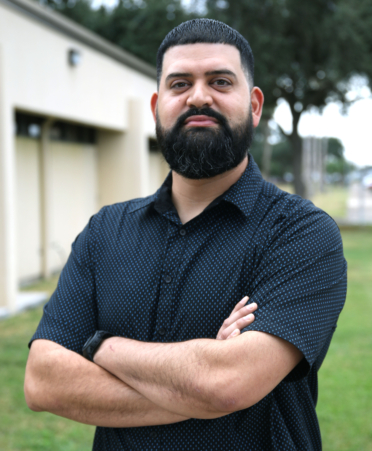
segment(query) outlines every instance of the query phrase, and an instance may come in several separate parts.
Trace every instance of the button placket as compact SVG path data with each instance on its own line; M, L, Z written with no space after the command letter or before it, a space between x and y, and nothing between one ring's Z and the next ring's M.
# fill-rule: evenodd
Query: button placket
M182 260L186 243L184 236L186 235L186 231L184 228L180 228L181 224L176 224L170 221L168 222L167 244L166 252L163 264L159 297L158 312L156 331L157 337L161 340L165 338L171 329L171 322L173 317L174 307L174 295L176 287L176 282L177 276Z

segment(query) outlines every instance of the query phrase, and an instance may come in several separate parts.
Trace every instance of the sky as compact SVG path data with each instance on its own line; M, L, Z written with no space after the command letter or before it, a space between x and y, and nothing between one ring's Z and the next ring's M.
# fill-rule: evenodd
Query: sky
M118 4L118 0L91 0L91 4L94 9L99 8L102 4L110 8L115 6Z
M370 96L352 103L345 116L341 113L341 109L337 104L333 103L326 106L322 114L304 112L301 117L299 125L299 132L301 136L332 137L339 138L342 142L344 146L346 159L360 166L372 165L372 99ZM279 103L274 115L274 120L287 132L291 132L291 114L288 106L285 101Z

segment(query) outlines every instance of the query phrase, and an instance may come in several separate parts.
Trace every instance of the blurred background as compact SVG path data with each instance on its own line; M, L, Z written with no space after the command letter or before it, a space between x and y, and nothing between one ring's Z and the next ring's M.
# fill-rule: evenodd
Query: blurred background
M41 306L55 289L59 272L68 258L71 243L93 214L104 205L150 194L160 186L168 170L157 147L154 126L149 106L151 94L156 90L156 52L165 35L178 24L195 17L216 18L234 27L249 41L255 56L255 83L266 94L263 116L250 151L265 177L285 190L310 199L334 218L340 227L349 266L349 284L348 299L327 358L320 372L320 397L318 411L325 450L372 450L372 139L371 135L372 25L372 0L120 0L0 0L0 381L0 450L91 450L93 428L49 415L29 413L23 399L22 383L28 342L41 316Z

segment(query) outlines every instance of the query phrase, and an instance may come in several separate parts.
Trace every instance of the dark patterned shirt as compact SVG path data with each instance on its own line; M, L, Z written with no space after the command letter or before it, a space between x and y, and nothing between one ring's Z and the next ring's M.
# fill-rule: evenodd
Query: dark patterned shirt
M346 266L338 227L330 217L307 200L291 195L264 181L252 157L249 164L241 179L195 218L184 225L180 221L170 197L172 178L170 174L161 188L152 196L106 207L93 217L73 244L72 252L59 280L58 287L44 310L43 317L33 339L49 339L79 353L88 337L96 330L106 330L113 334L147 342L176 342L199 338L215 338L220 327L238 301L245 295L258 304L255 321L243 331L264 331L293 343L305 357L290 374L266 397L250 408L213 420L192 419L171 425L131 428L97 428L93 450L189 451L270 450L321 450L321 440L315 409L317 398L317 372L327 352L346 294Z

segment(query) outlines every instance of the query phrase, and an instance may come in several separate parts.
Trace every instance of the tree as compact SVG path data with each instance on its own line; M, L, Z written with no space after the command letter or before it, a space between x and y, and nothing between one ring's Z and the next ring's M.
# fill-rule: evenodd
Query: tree
M91 10L87 0L44 0L64 14L154 65L157 49L166 33L183 21L201 15L202 10L207 17L221 20L238 30L251 43L256 61L256 84L262 88L265 95L264 121L267 125L279 99L285 99L292 112L292 132L287 134L292 154L294 180L296 193L306 197L304 184L302 180L302 141L297 130L302 112L317 108L320 112L329 101L339 101L346 107L350 103L347 95L355 75L362 75L369 84L372 77L372 0L275 0L190 0L189 5L190 15L185 11L180 0L122 0L111 12L102 7L97 11Z
M296 193L306 197L304 184L302 180L302 142L298 132L298 126L302 113L315 107L321 110L330 101L339 101L346 107L349 103L347 95L354 76L358 74L365 76L369 84L372 73L372 59L369 57L372 43L372 29L371 25L372 0L362 0L357 3L347 0L228 0L207 0L208 16L224 21L239 31L251 44L256 58L256 84L263 89L265 96L266 108L273 110L279 98L286 99L292 114L292 132L287 135L291 144L295 187Z
M157 50L165 36L171 29L183 22L197 16L196 13L187 13L181 4L181 0L121 0L113 9L108 9L102 6L97 10L92 9L90 0L41 0L54 9L105 38L149 63L155 66Z
M102 34L107 25L107 21L109 14L108 10L106 8L102 7L97 10L91 9L91 2L88 0L39 0L39 3L47 5L51 8L59 12L83 26L98 34Z
M270 143L271 151L270 176L283 180L286 178L286 174L291 173L292 169L292 155L290 142L279 129L275 145ZM250 153L261 170L262 174L265 174L265 145L268 145L265 141L267 136L267 128L266 123L261 122L255 130L255 138L250 149Z
M343 183L345 182L345 178L351 171L355 169L354 165L345 159L344 154L344 148L341 142L336 138L329 138L328 143L327 162L326 167L326 171L334 180L338 179Z

